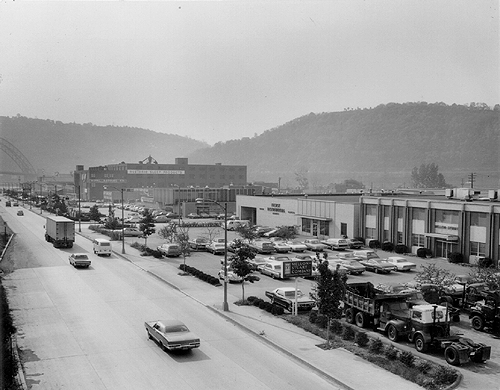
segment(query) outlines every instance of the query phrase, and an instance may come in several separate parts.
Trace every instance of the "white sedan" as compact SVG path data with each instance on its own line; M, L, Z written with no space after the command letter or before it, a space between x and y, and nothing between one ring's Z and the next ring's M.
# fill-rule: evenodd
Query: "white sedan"
M307 246L302 243L298 241L287 241L286 244L290 247L293 252L303 252L307 250Z
M286 253L292 250L290 246L284 241L282 240L272 240L272 245L273 245L276 252L281 253Z
M416 264L409 261L405 258L403 257L399 257L395 256L397 257L389 257L385 260L395 266L397 271L410 271L416 269Z

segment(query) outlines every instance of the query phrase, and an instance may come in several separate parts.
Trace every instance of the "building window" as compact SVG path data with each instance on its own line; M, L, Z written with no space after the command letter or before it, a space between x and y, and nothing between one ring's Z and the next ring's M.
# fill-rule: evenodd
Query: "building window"
M385 242L390 241L390 237L389 230L384 230L383 233L383 241Z
M475 256L485 256L486 250L486 244L484 243L470 241L470 255Z
M459 219L459 215L458 211L444 210L436 210L436 216L435 214L436 222L437 223L443 223L457 225L458 227Z
M424 209L418 208L414 208L413 211L413 220L418 220L425 221L426 210Z
M412 246L423 247L425 247L426 243L425 245L426 239L425 241L425 236L421 234L412 234Z
M485 213L471 213L470 216L470 226L485 227L487 226L488 221L488 215Z
M310 219L304 218L302 218L302 231L307 233L311 233L311 223Z
M368 239L375 239L375 228L367 228L369 227L365 228L365 238Z
M340 230L341 236L347 236L347 224L345 223L341 223L340 226Z
M397 234L397 244L403 244L403 232L398 231Z
M321 235L328 236L329 234L329 223L326 221L318 221L319 223L319 234Z
M375 216L376 216L376 205L366 205L366 215Z

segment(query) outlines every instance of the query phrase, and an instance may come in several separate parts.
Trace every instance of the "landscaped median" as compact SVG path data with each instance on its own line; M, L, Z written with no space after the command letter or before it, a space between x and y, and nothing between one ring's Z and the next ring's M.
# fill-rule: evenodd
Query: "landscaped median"
M327 318L314 310L308 313L304 313L294 316L285 313L282 307L273 304L251 295L245 303L234 302L240 305L252 305L260 308L324 339L324 343L318 345L319 348L326 349L343 348L368 361L428 390L442 390L455 387L462 375L452 367L432 363L415 355L410 351L405 351L392 344L384 343L380 338L371 336L359 328L338 319L331 319L328 340L327 339Z

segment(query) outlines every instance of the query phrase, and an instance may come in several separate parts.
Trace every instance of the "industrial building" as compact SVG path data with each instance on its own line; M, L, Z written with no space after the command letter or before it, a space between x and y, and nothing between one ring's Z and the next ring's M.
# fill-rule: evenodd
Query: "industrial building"
M85 171L83 166L79 165L74 173L76 193L79 189L80 197L85 200L95 200L104 199L104 191L123 191L125 200L136 200L139 195L152 197L155 189L182 188L219 188L225 186L231 186L238 187L247 185L247 167L239 165L223 165L219 163L212 165L189 164L187 158L176 158L174 164L160 164L150 156L144 160L136 163L122 163L93 167Z
M499 191L491 190L481 196L481 191L466 189L467 196L463 198L461 189L436 191L396 192L377 193L319 195L269 196L237 196L236 205L236 212L243 219L247 219L254 223L273 227L289 225L297 226L299 233L320 238L345 236L352 237L362 237L367 244L370 240L406 245L414 255L419 247L429 248L433 256L446 258L451 252L458 252L462 254L466 263L476 263L481 258L491 258L497 266L500 252L500 203L498 197Z

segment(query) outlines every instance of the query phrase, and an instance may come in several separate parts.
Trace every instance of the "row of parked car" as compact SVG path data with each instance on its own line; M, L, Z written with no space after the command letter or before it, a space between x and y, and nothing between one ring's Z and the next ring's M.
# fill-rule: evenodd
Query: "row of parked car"
M416 264L408 261L406 258L398 256L389 257L385 259L381 259L373 250L358 250L351 252L338 254L334 257L328 258L328 265L332 271L336 270L345 275L359 275L366 271L378 273L389 273L393 271L407 272L416 269ZM312 273L311 277L316 277L319 273L317 268L321 260L318 256L314 257L306 254L297 254L293 257L286 255L278 254L263 258L256 258L250 261L256 270L265 275L275 278L282 279L286 277L283 270L283 263L293 261L312 261Z

